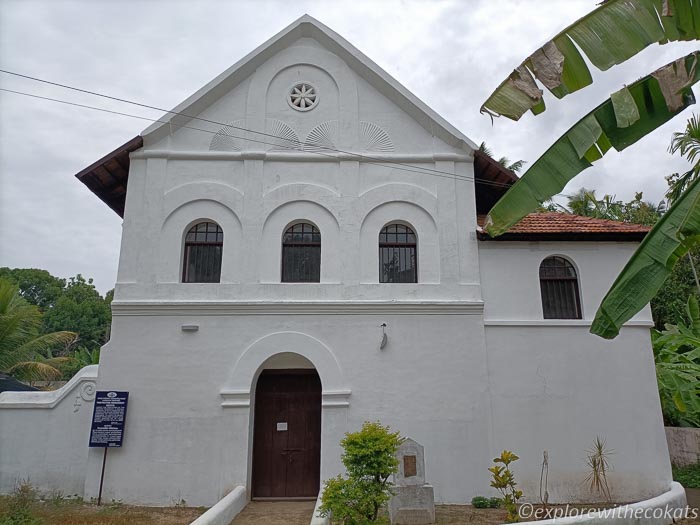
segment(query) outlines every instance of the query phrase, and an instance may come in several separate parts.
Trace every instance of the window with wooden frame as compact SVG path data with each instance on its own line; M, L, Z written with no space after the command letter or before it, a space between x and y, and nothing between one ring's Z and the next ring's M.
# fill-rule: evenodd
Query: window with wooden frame
M321 252L321 232L311 223L298 223L289 227L283 235L282 250L282 282L320 282Z
M217 223L209 221L202 221L191 227L185 237L182 278L182 283L216 283L220 282L223 243L223 231Z
M379 233L379 283L417 283L417 241L415 233L410 227L397 223L393 223L384 227Z
M573 264L562 256L550 256L543 260L540 266L539 273L543 313L544 319L581 319L582 315L577 274Z

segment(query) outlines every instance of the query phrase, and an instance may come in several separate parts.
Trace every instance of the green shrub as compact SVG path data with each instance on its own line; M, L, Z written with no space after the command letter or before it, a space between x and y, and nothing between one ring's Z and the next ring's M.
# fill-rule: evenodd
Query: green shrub
M9 499L8 504L8 510L6 514L0 518L0 525L41 525L42 521L34 516L31 511L31 506L38 498L35 490L29 483L23 482L18 485Z
M683 467L673 467L673 479L678 482L686 488L700 489L700 463L696 463L696 464Z
M482 509L487 508L499 508L502 502L501 498L495 497L488 498L480 496L476 496L471 501L473 507Z
M391 433L388 428L378 423L365 422L359 432L347 433L341 443L344 451L341 458L347 472L347 477L339 476L325 481L321 505L319 511L322 516L330 516L332 523L346 525L362 525L387 522L385 516L380 516L380 511L391 497L391 484L389 478L398 471L397 450L402 441L399 432Z
M486 498L481 496L477 496L473 498L472 499L472 506L476 508L488 508L489 506L489 499Z

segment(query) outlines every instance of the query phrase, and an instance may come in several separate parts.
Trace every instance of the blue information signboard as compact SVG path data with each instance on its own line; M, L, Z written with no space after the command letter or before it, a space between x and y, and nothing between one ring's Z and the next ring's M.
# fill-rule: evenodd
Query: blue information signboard
M95 398L89 445L91 447L101 447L110 448L122 446L123 437L129 393L121 391L98 391Z

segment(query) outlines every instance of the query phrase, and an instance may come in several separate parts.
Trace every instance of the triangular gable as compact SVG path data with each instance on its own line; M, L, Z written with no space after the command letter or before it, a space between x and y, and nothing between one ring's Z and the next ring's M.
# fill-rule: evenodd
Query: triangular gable
M192 119L178 114L195 117L205 110L211 103L230 91L255 72L258 67L273 56L303 37L312 38L345 61L348 66L380 92L389 98L417 122L433 135L452 146L470 153L478 147L468 138L420 100L375 63L342 37L309 15L304 15L240 60L174 108L157 122L145 129L141 135L148 144L158 141L170 132L171 126L182 126Z

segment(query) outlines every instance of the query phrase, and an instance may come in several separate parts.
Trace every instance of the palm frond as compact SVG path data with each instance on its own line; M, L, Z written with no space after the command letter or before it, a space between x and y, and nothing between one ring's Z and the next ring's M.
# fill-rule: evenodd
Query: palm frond
M26 361L17 363L8 369L7 373L23 381L48 381L60 379L62 372L53 366L47 363L38 361Z

